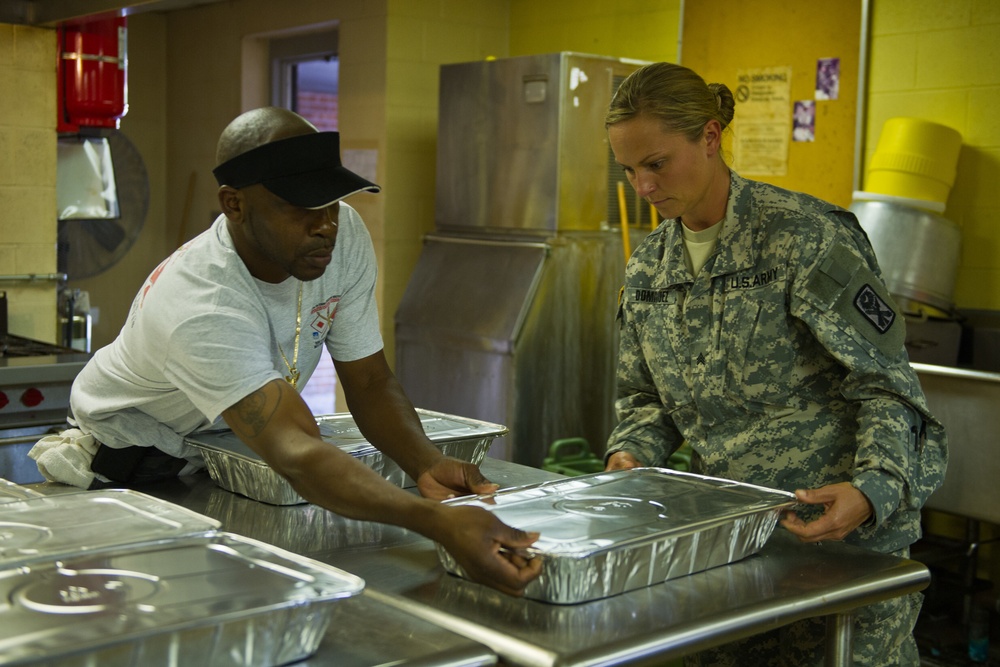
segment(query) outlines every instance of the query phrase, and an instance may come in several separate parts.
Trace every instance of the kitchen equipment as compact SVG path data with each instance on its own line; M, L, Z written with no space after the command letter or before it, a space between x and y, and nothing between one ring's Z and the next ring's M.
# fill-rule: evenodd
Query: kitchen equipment
M943 546L941 554L950 554L959 562L962 580L963 613L961 622L967 625L975 605L981 541L979 522L1000 523L1000 487L996 484L1000 476L1000 447L996 435L1000 429L1000 373L963 369L913 362L931 413L943 424L948 437L949 460L943 483L926 501L924 508L965 518L965 537L957 540L950 533L946 541L936 540L933 534L927 536L925 544ZM931 550L931 558L941 558Z
M21 501L0 504L0 570L43 561L53 561L75 555L102 551L125 545L162 542L175 538L214 532L222 525L217 521L144 494L127 490L106 490L102 491L84 491L49 496L27 497Z
M526 550L525 556L544 559L542 575L524 590L527 598L559 604L571 604L607 597L746 558L759 550L770 537L781 511L796 503L794 494L736 482L657 468L635 468L587 475L502 490L493 494L454 499L449 504L478 506L488 510L512 527L542 533L537 542ZM464 577L463 570L440 545L437 550L442 564L450 572Z
M69 136L59 137L60 144L72 146L84 142L105 142L111 158L104 163L113 166L108 173L97 174L97 178L107 183L107 187L115 193L114 216L84 215L58 218L57 265L60 272L67 274L70 280L78 280L102 273L123 258L137 240L145 221L149 205L149 181L144 161L134 144L119 130L105 130L100 138ZM95 178L88 170L79 171L79 164L61 158L57 167L58 182L57 193L62 208L68 185L85 178ZM73 153L60 150L60 156Z
M852 200L857 202L864 201L872 201L885 202L907 207L928 211L939 215L944 213L946 206L944 203L921 199L908 198L865 191L854 191L852 194Z
M60 53L56 91L58 147L56 196L58 225L57 266L72 280L90 277L105 270L121 259L135 243L148 211L149 183L145 164L135 147L118 129L121 119L127 112L127 17L89 11L85 16L75 17L56 26Z
M16 483L31 483L43 480L35 464L26 454L32 445L50 429L65 427L69 405L70 390L73 381L91 356L76 350L0 331L0 475Z
M8 329L6 292L0 291L0 442L6 429L31 427L65 422L69 401L69 390L73 380L89 359L89 355L81 353L77 350L32 339L10 333Z
M333 601L359 594L364 586L363 580L346 572L247 538L225 533L205 537L180 539L164 544L122 547L112 552L79 555L26 568L0 570L0 644L0 659L6 666L43 663L50 667L73 667L98 664L102 667L200 665L254 667L269 667L298 661L316 652L329 622Z
M961 135L952 128L923 119L908 117L889 118L885 122L869 167L865 185L867 191L906 198L925 200L942 204L946 202L955 179L957 164L962 142Z
M511 434L494 442L489 456L540 467L549 443L560 438L582 437L602 448L613 426L617 295L624 278L623 236L614 224L620 220L615 185L621 177L606 140L603 118L615 87L642 63L617 58L563 52L441 66L434 234L426 236L424 247L396 313L396 375L416 406L508 425ZM641 221L649 209L628 197L629 219Z
M954 222L928 211L887 201L854 200L849 208L856 216L869 238L881 268L886 285L905 312L918 312L922 303L949 314L954 309L954 292L961 247L961 229Z
M280 505L305 503L284 477L273 471L261 457L247 446L230 430L190 434L185 442L201 452L211 478L223 488L263 502ZM478 465L484 458L492 440L507 433L506 427L476 420L419 409L417 413L427 436L444 455L462 459ZM404 488L416 485L394 462L366 440L349 413L316 416L322 439L372 468L388 481Z
M127 113L127 20L126 16L103 15L94 17L85 17L65 22L57 27L60 57L57 73L57 131L77 133L83 128L118 128L120 119Z
M996 483L1000 478L1000 442L996 439L1000 428L1000 373L970 370L918 363L913 364L925 395L930 412L943 423L948 436L949 460L944 482L927 500L924 507L1000 525L1000 486Z
M91 356L72 349L0 331L0 475L16 483L31 483L43 480L33 461L26 456L31 446L50 429L65 427L72 382Z

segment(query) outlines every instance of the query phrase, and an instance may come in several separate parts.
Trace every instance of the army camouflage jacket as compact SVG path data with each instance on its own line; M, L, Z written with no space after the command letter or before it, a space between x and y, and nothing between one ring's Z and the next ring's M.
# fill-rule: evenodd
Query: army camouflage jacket
M662 465L685 440L691 445L693 472L792 491L849 481L871 501L875 515L846 540L879 551L896 551L920 536L919 508L943 480L947 459L946 439L942 425L931 415L904 347L905 323L882 282L876 260L865 233L852 213L807 195L748 180L732 173L727 215L715 253L694 279L686 267L680 221L664 221L636 250L628 264L620 308L621 328L616 409L620 421L610 436L607 456L624 449L646 465Z

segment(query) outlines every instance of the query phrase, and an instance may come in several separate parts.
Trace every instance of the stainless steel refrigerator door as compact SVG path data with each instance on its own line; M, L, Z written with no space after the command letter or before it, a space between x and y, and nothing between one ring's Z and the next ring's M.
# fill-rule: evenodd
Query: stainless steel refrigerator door
M489 456L540 467L552 441L565 437L586 437L596 451L603 451L613 417L616 297L623 269L620 241L611 232L555 235L542 243L502 241L436 234L429 237L396 315L396 374L416 407L502 424L510 429L510 435L494 440Z
M608 223L608 188L609 152L603 120L616 82L638 67L638 63L615 58L565 52L447 65L441 67L436 192L436 227L443 231L510 229L542 231L598 230Z

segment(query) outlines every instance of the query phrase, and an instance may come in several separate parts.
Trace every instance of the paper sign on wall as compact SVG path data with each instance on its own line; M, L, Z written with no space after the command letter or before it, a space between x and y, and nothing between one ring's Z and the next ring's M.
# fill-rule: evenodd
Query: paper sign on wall
M739 70L737 74L737 87L734 93L736 101L736 119L734 130L734 169L739 173L747 175L787 176L788 149L791 130L790 108L791 67L779 67Z

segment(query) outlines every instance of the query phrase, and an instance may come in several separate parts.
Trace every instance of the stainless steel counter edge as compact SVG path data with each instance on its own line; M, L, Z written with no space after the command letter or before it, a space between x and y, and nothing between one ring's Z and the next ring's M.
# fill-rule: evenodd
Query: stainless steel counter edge
M352 521L312 505L269 506L218 488L203 474L144 488L145 492L222 521L223 529L257 539L352 572L366 580L365 600L419 624L426 623L453 637L441 649L471 641L496 653L505 665L532 667L589 667L619 663L645 663L677 657L806 618L841 614L862 605L924 588L931 578L926 567L914 561L862 550L843 543L804 544L780 528L760 552L741 561L596 601L573 605L556 605L512 597L447 574L439 562L434 543L414 533L392 526ZM483 473L504 488L559 478L555 474L488 458L482 465ZM336 664L337 647L328 643L308 664ZM359 634L350 638L356 645Z
M991 382L1000 382L1000 373L995 372L981 371L968 369L911 362L911 367L919 373L964 379L977 380Z
M804 619L848 613L862 606L925 589L930 581L930 573L927 567L915 561L873 554L881 562L898 561L888 568L883 568L840 587L821 587L793 598L758 599L750 609L741 606L722 612L715 612L710 619L701 617L649 632L642 636L627 636L600 646L586 645L579 652L558 651L504 631L502 622L493 627L405 595L367 591L378 600L482 644L495 651L505 665L521 667L589 667L640 663L653 659L659 661L679 658L701 650L761 633ZM778 536L778 542L798 542L786 533ZM727 568L741 568L741 562L715 569L714 575ZM583 609L582 605L569 605L552 609ZM675 586L677 579L650 588ZM483 600L487 600L495 594L484 590ZM707 572L687 576L704 577ZM781 552L789 551L785 545L781 545ZM464 586L478 587L465 581ZM643 609L641 601L635 608Z
M498 656L515 658L517 665L528 667L545 667L559 663L557 653L536 646L530 643L481 625L400 596L386 594L373 590L368 590L365 594L387 606L395 608L480 643L496 652Z

